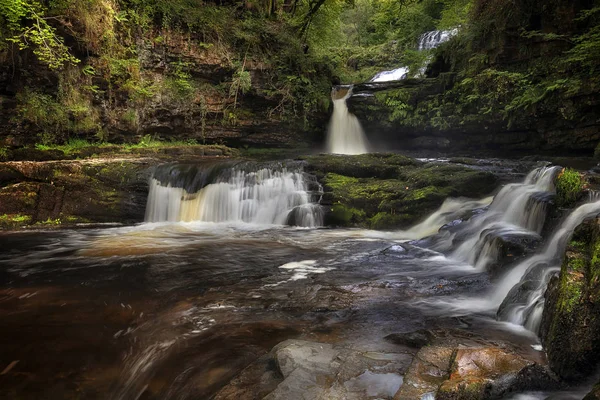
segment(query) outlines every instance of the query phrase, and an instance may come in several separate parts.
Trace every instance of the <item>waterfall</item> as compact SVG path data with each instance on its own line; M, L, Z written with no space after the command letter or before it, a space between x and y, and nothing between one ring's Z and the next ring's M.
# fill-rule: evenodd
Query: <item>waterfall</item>
M499 306L498 313L498 318L515 324L522 325L535 333L539 331L544 303L544 293L551 276L559 270L565 250L574 230L586 219L594 217L600 214L600 200L583 205L572 211L555 232L543 251L523 261L508 273L499 283L491 300Z
M420 51L430 50L436 48L441 44L447 41L458 33L458 27L450 30L436 30L424 33L420 36L417 49ZM402 66L392 70L383 71L376 74L369 82L386 82L407 79L409 72L409 68L406 66ZM418 76L423 76L430 61L429 57L423 66L419 70Z
M393 236L402 239L421 239L437 233L444 225L453 223L468 214L487 206L491 203L493 198L489 197L481 200L474 200L463 198L447 198L440 207L423 221L407 230L400 231L396 231Z
M498 247L501 240L512 240L516 238L520 240L533 240L539 238L546 216L546 204L552 197L554 193L554 178L561 167L546 167L533 170L525 179L523 183L505 185L494 198L487 212L475 216L452 232L447 232L441 235L434 247L439 251L448 251L460 244L451 254L452 258L465 262L483 270L496 260Z
M315 179L302 172L301 168L290 170L286 168L257 168L253 169L248 166L226 168L216 172L212 169L205 170L190 170L177 165L168 165L158 168L151 179L145 217L146 222L176 222L180 221L229 222L241 222L263 224L285 224L309 227L321 226L323 222L323 212L317 203L322 191ZM206 177L212 175L212 181Z
M352 95L352 86L348 87L340 87L332 89L333 112L328 130L327 145L327 149L328 153L353 155L358 154L363 154L368 152L368 143L360 123L356 117L350 113L347 107L346 100Z
M437 47L441 44L447 41L458 33L458 27L450 30L436 30L424 33L419 40L418 50L420 51L433 49Z
M369 82L385 82L401 80L407 78L409 70L409 68L404 66L393 70L378 72Z

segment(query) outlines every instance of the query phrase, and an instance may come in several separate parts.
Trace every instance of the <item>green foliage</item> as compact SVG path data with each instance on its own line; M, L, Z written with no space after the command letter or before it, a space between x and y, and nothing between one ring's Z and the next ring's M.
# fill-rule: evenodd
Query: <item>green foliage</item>
M17 94L17 99L19 104L17 108L17 118L20 118L38 128L41 132L40 138L43 143L53 143L61 139L64 133L68 129L69 123L68 116L63 106L51 96L34 90L27 89Z
M190 65L182 62L172 63L170 72L164 82L165 87L170 95L176 99L185 100L189 100L194 96L196 89L192 81L189 71Z
M3 28L4 34L0 36L5 41L15 44L20 51L31 48L40 61L52 69L59 69L68 64L76 64L80 61L70 53L68 47L64 44L64 40L48 22L44 7L35 0L0 0L0 24Z
M578 172L569 168L565 168L559 175L556 180L556 204L560 207L572 207L579 199L581 197L584 184L584 180Z
M600 25L596 25L583 35L578 36L574 39L576 44L574 47L567 52L567 56L564 62L571 66L581 70L585 73L591 75L598 73L600 70L600 57L597 56L600 54Z

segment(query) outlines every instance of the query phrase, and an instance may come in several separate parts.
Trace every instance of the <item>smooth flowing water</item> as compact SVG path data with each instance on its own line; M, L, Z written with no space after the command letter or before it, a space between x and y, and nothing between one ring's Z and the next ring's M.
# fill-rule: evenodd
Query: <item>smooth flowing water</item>
M333 112L329 126L326 147L328 153L353 155L367 153L369 145L364 132L356 116L349 112L346 102L352 93L352 87L339 87L332 90Z
M369 352L397 353L399 347L383 339L389 334L424 328L446 332L458 329L477 336L508 343L526 357L543 362L543 355L531 347L539 344L537 336L496 321L496 308L536 259L556 260L569 234L581 219L600 213L600 202L581 206L564 221L545 248L513 269L498 285L491 283L488 272L456 251L449 243L477 242L485 228L499 222L537 236L543 214L536 205L552 192L551 177L556 171L550 168L536 170L520 184L505 186L493 200L448 199L436 212L409 230L385 233L361 230L318 228L318 222L299 224L293 210L316 207L320 190L297 166L255 167L232 165L213 168L167 165L154 171L147 212L149 222L137 226L53 231L0 232L0 314L2 318L0 361L13 365L9 379L0 375L5 398L192 399L209 399L241 371L281 341L292 338L343 345ZM402 382L402 376L366 372L345 382L345 386L364 393L364 398L387 398ZM470 307L477 302L486 302L485 307Z
M293 225L308 227L314 227L323 225L323 214L318 202L322 193L320 186L313 177L306 175L299 166L289 171L286 167L279 169L256 167L252 170L247 166L238 166L218 172L211 182L200 183L206 171L187 171L187 179L181 179L181 174L171 166L159 167L168 171L157 170L151 180L145 218L147 222L176 222L180 221L227 222L241 222L262 224Z

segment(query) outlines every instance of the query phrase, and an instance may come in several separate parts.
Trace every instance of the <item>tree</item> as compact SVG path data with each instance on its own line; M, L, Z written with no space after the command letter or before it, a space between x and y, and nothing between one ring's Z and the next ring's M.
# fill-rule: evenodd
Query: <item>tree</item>
M34 0L0 0L0 23L4 28L1 35L3 41L15 44L20 51L31 47L34 53L42 63L47 65L51 69L58 69L69 63L76 64L80 61L70 53L68 48L64 43L64 39L57 34L55 29L47 23L50 18L44 15L45 10L43 6Z

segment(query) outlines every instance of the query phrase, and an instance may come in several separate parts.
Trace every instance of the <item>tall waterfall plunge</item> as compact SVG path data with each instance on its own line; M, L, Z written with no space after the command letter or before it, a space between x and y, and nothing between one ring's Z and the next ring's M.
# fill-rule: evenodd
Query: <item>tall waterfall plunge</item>
M213 168L201 169L178 165L166 165L159 167L151 179L145 221L152 222L202 221L207 222L243 222L247 223L289 225L308 227L314 227L323 225L323 214L318 202L322 191L315 179L305 173L299 168L254 168L246 166L217 169Z
M337 87L332 90L333 112L328 129L327 144L327 152L337 154L346 154L351 155L368 153L368 143L363 130L356 116L350 113L347 107L346 101L352 95L352 86L348 87Z

